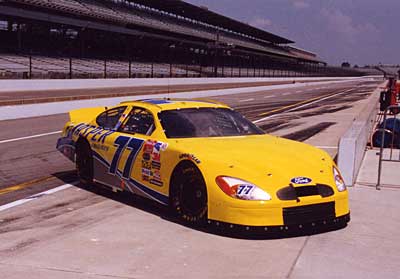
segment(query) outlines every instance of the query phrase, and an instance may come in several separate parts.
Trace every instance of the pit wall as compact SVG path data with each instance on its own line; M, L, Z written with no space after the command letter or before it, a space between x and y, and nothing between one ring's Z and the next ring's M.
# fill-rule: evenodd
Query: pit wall
M379 109L379 101L381 88L386 86L387 82L385 81L375 90L359 116L355 118L351 126L344 135L340 138L338 156L338 165L345 182L349 187L354 185L365 154L367 145L369 141Z
M77 79L69 80L61 79L57 80L53 79L35 80L0 80L0 92L36 91L45 90L60 90L83 89L113 88L145 86L158 86L179 85L202 84L240 83L259 82L303 82L308 81L313 82L335 80L349 80L360 79L357 77L338 77L330 78L324 77L318 78L304 77L302 78L164 78L142 79Z

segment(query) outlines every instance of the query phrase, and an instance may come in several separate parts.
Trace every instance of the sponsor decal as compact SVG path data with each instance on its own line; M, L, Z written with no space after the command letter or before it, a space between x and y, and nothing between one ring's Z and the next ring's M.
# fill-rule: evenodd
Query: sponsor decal
M142 160L142 167L146 169L151 169L152 168L152 164L148 161Z
M308 184L312 182L312 179L305 177L294 177L296 178L292 178L291 181L294 184Z
M109 149L109 147L101 144L95 143L93 143L92 146L92 148L98 150L107 152Z
M159 162L152 161L151 164L151 168L153 168L159 170L160 170L161 166L161 163Z
M200 164L201 162L195 155L191 154L190 154L184 153L186 154L181 154L179 157L179 159L188 159L195 162L195 163Z
M157 179L150 179L150 180L149 182L154 185L161 187L163 186L163 182Z
M143 146L142 161L142 179L154 185L161 187L163 184L160 170L161 168L161 156L162 152L167 150L168 144L154 140L146 140Z
M76 136L74 137L80 136L84 137L91 140L91 141L105 144L104 143L107 137L115 133L115 131L105 130L100 127L98 127L81 123L81 124L78 125L69 130L68 131L68 135L69 137Z
M142 168L142 175L148 176L152 176L152 171L150 169Z
M149 182L150 178L149 176L143 175L142 176L142 180L145 181Z
M155 143L154 141L149 140L145 142L143 152L146 153L152 153L153 151L153 150Z
M143 153L143 157L142 155L143 159L143 160L148 161L150 161L151 157L151 154L149 153Z
M166 143L159 142L155 142L153 152L158 152L158 153L162 151L166 151L166 150L168 146L168 144Z
M160 162L161 158L161 154L159 153L152 153L152 157L151 155L152 160L156 162Z
M160 180L161 180L161 175L159 170L154 170L153 172L152 170L153 178Z

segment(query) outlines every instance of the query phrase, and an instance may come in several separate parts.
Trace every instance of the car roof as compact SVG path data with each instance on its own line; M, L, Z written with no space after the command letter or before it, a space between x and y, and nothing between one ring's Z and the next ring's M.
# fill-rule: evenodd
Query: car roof
M155 98L153 99L147 99L131 101L121 102L121 104L133 106L142 106L155 109L162 110L184 109L187 108L230 108L225 104L213 100L195 99L181 99L159 98Z

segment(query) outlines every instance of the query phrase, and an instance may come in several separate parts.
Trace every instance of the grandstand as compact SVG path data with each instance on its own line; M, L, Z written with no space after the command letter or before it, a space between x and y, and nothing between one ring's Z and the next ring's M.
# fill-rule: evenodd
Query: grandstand
M33 78L114 77L186 77L227 76L237 77L280 76L297 76L362 75L359 71L329 67L313 53L294 47L293 41L248 25L200 7L178 0L0 0L0 78Z

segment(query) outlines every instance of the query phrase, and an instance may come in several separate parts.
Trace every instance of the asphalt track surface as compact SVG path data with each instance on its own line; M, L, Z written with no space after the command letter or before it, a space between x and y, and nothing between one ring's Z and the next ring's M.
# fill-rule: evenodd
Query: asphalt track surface
M2 131L0 138L0 205L8 203L76 180L74 165L65 158L54 148L61 129L68 119L67 113L49 116L14 120L0 121L0 131ZM213 99L226 103L244 115L250 120L256 122L264 131L275 134L291 127L291 113L297 112L302 117L336 112L351 107L355 102L367 98L371 92L375 89L379 82L370 80L349 83L326 85L313 85L305 87L292 89L283 89L271 91L220 96L211 97ZM320 123L310 123L307 128L285 134L280 135L294 140L303 141L319 133L335 123L331 122L324 122ZM302 110L307 111L302 114Z
M147 86L100 88L83 90L79 89L57 90L14 91L0 92L0 106L29 104L80 100L102 98L121 97L154 94L159 94L173 92L190 92L208 90L216 90L236 88L255 87L290 84L295 82L291 80L283 80L279 81L269 81L251 82L231 83L227 82L223 83L183 84L180 85L174 84L167 86L163 85ZM296 83L305 83L313 81L306 78L301 80L297 80ZM328 80L323 79L319 79L318 82L323 82Z

